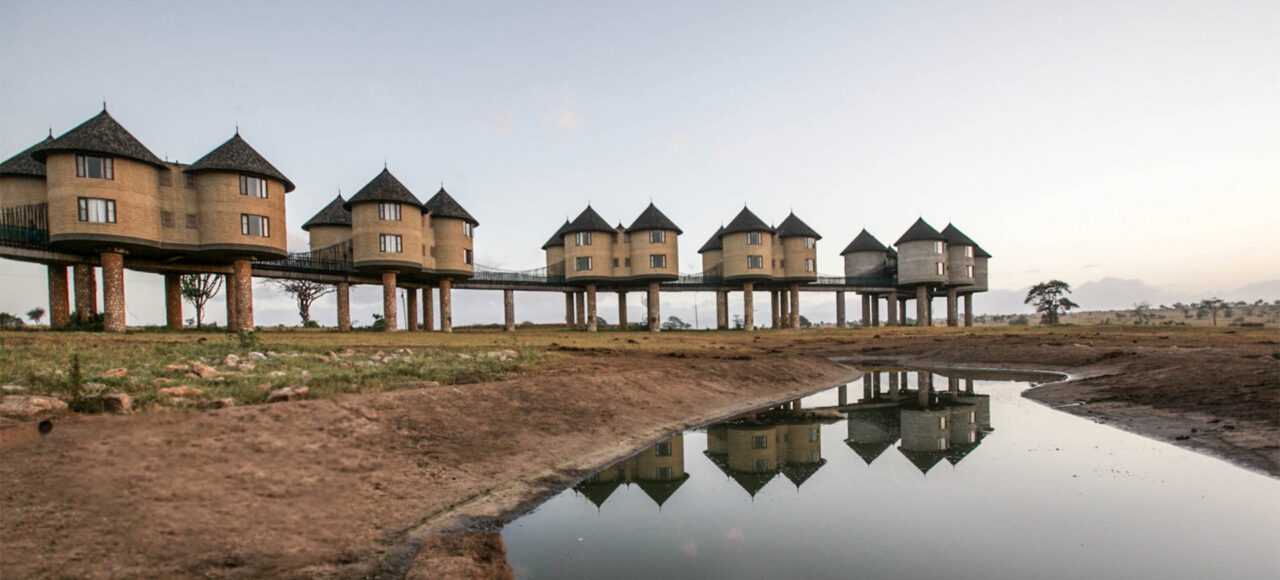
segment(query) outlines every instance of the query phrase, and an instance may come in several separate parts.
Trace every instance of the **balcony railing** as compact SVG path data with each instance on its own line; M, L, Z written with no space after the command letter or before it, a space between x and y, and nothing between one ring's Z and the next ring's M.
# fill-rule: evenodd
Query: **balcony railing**
M0 209L0 243L8 246L32 249L49 249L47 204L39 203Z

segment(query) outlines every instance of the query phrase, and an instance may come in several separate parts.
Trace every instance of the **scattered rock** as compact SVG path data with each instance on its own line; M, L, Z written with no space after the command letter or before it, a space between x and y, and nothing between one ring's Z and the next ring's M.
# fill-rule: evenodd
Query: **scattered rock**
M197 408L204 409L217 409L233 407L235 406L235 402L233 398L229 397L222 397L213 399L205 400L197 402Z
M454 384L460 385L480 383L481 381L478 376L467 374L460 374L455 377Z
M205 379L209 379L218 375L218 371L212 367L203 363L195 362L192 365L192 369L199 378Z
M186 372L191 370L191 366L187 364L177 363L168 365L163 369L167 372Z
M281 377L286 376L287 373L283 371L277 370L268 373L269 378L270 377Z
M222 364L224 366L234 366L238 365L240 359L237 355L233 354L229 354L223 359Z
M169 378L160 377L153 379L152 384L156 386L162 386L172 384L173 380Z
M464 353L458 353L457 356L460 360L468 360L472 358L471 355Z
M104 378L120 378L126 376L128 372L127 368L121 367L113 368L103 372L101 376Z
M385 357L380 361L384 364L388 364L392 362L392 357Z
M125 393L115 392L105 394L101 396L102 406L104 411L110 413L126 413L132 410L133 400L131 396Z
M248 353L247 357L252 360L266 360L268 356L260 352L253 351Z
M270 358L274 358L279 356L279 354L273 351L267 351L264 355Z
M324 356L331 360L337 361L339 358L338 354L331 350L325 352Z
M402 354L406 355L411 356L413 355L413 351L411 349L407 348L401 348L396 351L398 354Z
M0 397L0 417L22 420L32 420L42 416L58 414L68 411L68 405L59 399L53 397L36 395L5 395Z
M327 362L331 360L327 355L317 354L313 356L317 360L321 362Z
M253 363L246 362L244 363L240 363L237 367L239 371L244 372L249 372L253 371L257 366Z
M350 357L355 355L356 353L351 349L349 348L342 351L341 356L346 357Z
M303 397L309 393L309 387L301 386L291 386L273 390L267 395L267 403L281 402L295 400Z
M7 393L14 393L26 391L26 387L17 385L5 385L0 388L0 392Z
M168 387L159 389L157 394L178 398L193 397L202 394L202 390L186 385L181 385L176 387Z

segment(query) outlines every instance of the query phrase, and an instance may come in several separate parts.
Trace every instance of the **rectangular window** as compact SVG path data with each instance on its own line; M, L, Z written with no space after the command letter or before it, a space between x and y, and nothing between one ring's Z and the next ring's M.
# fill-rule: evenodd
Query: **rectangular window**
M470 238L474 237L473 225L469 222L463 222L463 232L464 236Z
M939 275L944 275L944 264L940 262L939 262L937 263L936 264L936 274Z
M766 459L756 459L754 462L754 468L755 472L765 472L768 468Z
M401 206L397 203L379 203L379 219L386 221L401 221Z
M673 473L671 467L658 467L657 470L657 479L661 481L668 481L673 479Z
M175 227L175 220L173 212L169 211L161 211L161 225L164 227L168 227L170 228Z
M617 258L613 258L612 261L612 266L615 268L619 267L619 261Z
M763 269L763 256L757 255L748 255L747 258L747 265L748 269Z
M816 268L815 260L808 257L805 261L805 271L810 273L815 272Z
M263 198L267 198L267 183L265 179L243 175L239 175L240 187L240 194L252 197Z
M935 241L934 246L934 253L939 253L939 254L943 253L945 249L943 241Z
M192 229L196 229L198 226L198 220L196 214L185 214L185 223L187 228Z
M665 243L665 230L650 230L649 235L649 239L650 243L656 243L658 244Z
M805 237L804 240L804 248L809 249L813 249L816 243L816 239L812 237Z
M84 198L82 197L78 199L78 219L83 222L100 223L116 223L116 205L114 200L95 198Z
M474 261L473 255L473 251L469 249L463 249L464 255L464 264L469 265L473 265Z
M435 258L436 256L436 247L432 245L429 249L429 253L430 257Z
M964 256L968 258L974 257L974 248L971 246L965 246L964 251Z
M815 442L819 440L819 430L816 428L811 428L809 431L809 442Z
M752 437L752 449L767 449L767 436L758 435Z
M667 266L666 255L662 254L658 254L654 255L650 255L650 269L665 269Z
M630 234L624 232L620 234L621 236L621 243L629 243L630 241Z
M785 259L783 260L778 261L779 268L785 269Z
M587 246L591 245L591 232L578 232L575 236L575 244L578 246Z
M625 258L624 261L624 265L627 269L631 267L631 259L629 258Z
M575 258L575 271L588 271L592 270L592 258L588 256L589 257L579 257Z
M380 234L379 238L380 244L380 251L384 253L402 253L402 236L393 234Z
M749 245L762 245L762 232L747 232L747 240Z
M269 237L269 221L268 217L249 214L241 214L242 235L261 237Z
M972 266L966 266L966 277L971 278L975 277L974 276L974 267Z
M660 443L654 446L656 456L672 456L672 448L670 442L664 442Z
M946 417L939 417L939 428L941 429L945 429L947 428L947 424Z
M194 188L196 184L196 179L194 174L188 173L184 173L184 183L186 187L190 188Z
M113 163L113 158L87 155L76 155L76 165L77 177L95 179L114 180Z
M158 184L161 186L172 186L173 183L171 170L167 168L158 170Z

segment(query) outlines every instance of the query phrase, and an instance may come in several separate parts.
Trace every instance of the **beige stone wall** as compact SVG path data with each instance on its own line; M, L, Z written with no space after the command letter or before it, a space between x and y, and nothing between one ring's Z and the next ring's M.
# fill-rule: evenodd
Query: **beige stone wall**
M661 243L651 243L650 238L650 232L646 230L631 233L630 249L631 268L629 275L636 278L667 278L674 279L678 277L679 271L678 234L674 231L665 231L665 241ZM666 255L666 268L650 268L650 259L652 255Z
M616 228L614 236L614 240L611 263L613 270L612 274L614 278L624 278L630 276L633 266L630 262L632 255L630 249L635 239L627 234L622 228Z
M0 180L0 208L15 207L47 202L47 192L45 180L37 177L23 176L2 176Z
M161 241L166 244L173 244L193 247L202 244L201 223L200 196L195 188L187 187L182 173L183 165L169 163L166 170L157 170L157 179L155 188L159 212L171 212L173 216L172 227L163 226L162 215L156 215L153 219L160 222ZM160 185L159 174L165 171L169 172L171 185ZM188 228L186 219L187 214L196 215L196 228ZM274 231L277 222L273 218L270 225Z
M640 453L634 457L634 467L636 479L651 481L661 481L659 474L659 469L668 467L671 471L671 479L682 479L685 475L685 466L683 440L683 435L679 434L667 440L654 445ZM662 443L670 444L670 455L658 455L657 452Z
M723 251L724 276L726 280L735 279L765 279L773 277L773 265L775 258L773 252L773 234L761 232L762 244L758 245L747 245L748 232L735 232L722 237ZM747 259L748 255L761 255L763 259L763 269L747 269Z
M974 281L972 286L963 288L964 291L973 292L983 292L988 290L988 258L982 257L976 257L974 260Z
M778 455L781 445L781 439L774 427L762 427L757 429L743 428L733 428L728 430L727 437L727 443L728 465L731 470L743 472L754 472L756 460L761 459L765 460L764 471L773 471L779 468ZM764 449L753 448L753 437L766 437L766 445Z
M614 240L614 234L605 232L592 232L592 244L588 246L576 246L576 234L568 234L565 239L565 273L567 281L607 278L613 277L612 263ZM577 271L575 267L577 258L587 256L592 257L593 267L591 271Z
M356 203L351 207L353 240L353 259L355 267L418 269L422 267L421 255L422 233L420 209L409 204L401 204L401 221L379 219L379 202ZM402 253L383 253L380 248L380 238L382 234L400 235L402 239Z
M946 251L944 242L942 252L938 253L935 249L935 241L931 240L903 242L897 246L898 252L898 283L903 285L945 283L947 279L946 268ZM943 272L940 276L937 272L937 263L943 263Z
M805 464L816 463L814 452L820 457L821 449L820 425L816 423L781 426L777 429L788 431L784 442L785 446L785 462L792 464Z
M948 284L964 286L973 284L974 278L968 274L969 267L975 266L972 246L956 245L947 245L947 259Z
M902 448L909 451L941 451L949 448L950 434L946 426L950 419L950 413L946 409L936 410L911 410L905 409L900 412L901 440Z
M46 163L46 176L48 187L49 233L53 241L93 240L99 236L115 236L119 245L158 246L161 239L157 190L157 170L152 166L120 157L114 158L113 165L114 180L76 178L75 153L55 153L48 156ZM113 199L116 206L116 223L92 223L78 221L78 197Z
M886 259L886 254L883 252L852 252L843 256L844 260L844 268L845 276L850 277L861 277L874 275L884 266Z
M565 252L563 246L552 246L545 249L547 272L551 275L564 275L564 262Z
M791 236L782 239L782 255L779 262L784 265L778 273L778 277L790 280L816 280L817 276L816 251L816 241L813 248L804 248L805 237ZM805 265L805 259L814 259L814 272L806 272Z
M287 228L285 220L285 198L284 183L267 179L267 198L259 198L240 194L239 174L227 172L202 172L195 175L195 181L199 202L199 237L201 245L216 248L220 246L259 247L269 254L287 254ZM268 237L242 235L241 214L265 216L269 219ZM163 189L173 190L174 195L189 195L178 181L175 187Z
M328 225L317 225L312 227L308 230L309 236L309 247L311 251L316 251L351 239L352 235L352 229L350 226Z
M422 255L421 261L424 269L431 270L435 270L437 266L437 261L434 255L439 251L436 247L436 238L435 233L432 227L432 217L428 212L423 212L421 216L422 230L422 241L419 251Z
M474 272L474 265L465 264L464 250L473 250L473 239L464 235L464 220L445 217L432 217L430 221L432 231L434 235L436 251L435 262L435 270L444 273L464 273L469 274Z
M707 274L714 274L722 271L723 254L721 250L709 250L701 254L702 258L702 271Z

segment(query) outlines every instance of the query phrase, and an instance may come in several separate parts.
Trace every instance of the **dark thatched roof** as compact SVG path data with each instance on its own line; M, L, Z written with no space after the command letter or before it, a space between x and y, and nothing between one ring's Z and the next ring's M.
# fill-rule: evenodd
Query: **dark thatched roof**
M782 469L783 474L795 485L797 489L823 466L827 463L827 459L821 459L817 462L811 463L787 463Z
M215 171L224 171L250 174L280 181L285 185L285 191L289 192L295 189L294 184L246 142L237 131L234 136L183 170L188 173Z
M952 224L949 223L940 233L943 235L949 245L967 245L977 247L976 243Z
M921 218L918 219L895 243L896 246L906 242L935 240L944 241L946 238Z
M323 225L346 226L352 226L352 220L350 211L344 207L345 201L340 193L338 196L300 227L305 231L309 231L310 227Z
M992 257L989 253L979 246L975 246L975 257L986 258L990 258Z
M102 112L50 142L45 143L33 150L31 154L37 161L43 163L49 154L57 152L77 152L96 153L127 158L149 164L162 169L166 167L164 163L110 116L105 107Z
M348 211L353 204L371 202L396 202L408 204L421 208L422 204L415 195L384 167L383 171L361 189L343 205Z
M721 250L723 249L721 237L724 235L724 226L721 226L711 237L697 252L701 254L710 251Z
M571 222L569 228L564 230L564 234L593 231L611 233L615 232L614 228L609 225L591 206L587 206L587 208L576 218Z
M777 228L777 233L779 237L810 237L820 241L821 236L792 212L781 222Z
M927 474L928 471L945 457L946 453L942 451L912 451L899 447L899 451L914 465L920 470L922 474Z
M660 507L691 477L686 473L682 478L663 481L655 481L645 480L637 482L641 490L647 495Z
M640 214L630 227L626 228L626 232L631 232L649 230L670 230L674 231L679 235L683 233L681 229L677 226L651 202L646 209Z
M50 136L17 154L0 164L0 176L26 176L43 178L47 175L44 164L36 161L31 154L34 150L55 140Z
M546 250L552 247L560 247L564 246L563 236L566 231L572 224L566 219L564 223L551 237L542 247L541 249Z
M583 482L574 487L574 490L585 497L599 509L603 504L621 484L616 481L611 482Z
M424 204L425 209L432 215L436 217L443 217L460 219L468 222L475 226L479 225L477 220L468 212L451 196L442 187L437 193Z
M883 253L888 250L883 244L865 229L862 230L849 244L840 254L845 255L858 252L878 252Z
M722 235L734 233L756 231L761 232L774 233L774 228L770 227L747 208L745 206L742 211L727 225L723 229Z

